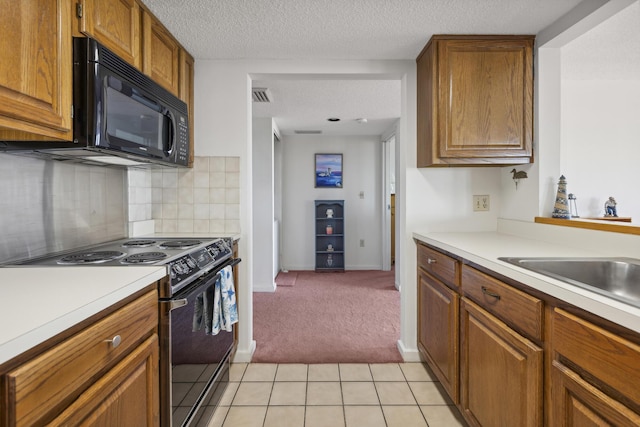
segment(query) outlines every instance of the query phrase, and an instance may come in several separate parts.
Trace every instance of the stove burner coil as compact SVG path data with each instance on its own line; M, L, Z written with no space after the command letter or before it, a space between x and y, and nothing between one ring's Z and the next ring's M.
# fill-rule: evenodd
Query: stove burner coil
M166 241L161 243L158 247L165 249L187 249L198 245L202 243L201 241L197 240L177 240L173 241Z
M157 242L154 240L145 240L139 239L141 240L131 240L127 241L122 244L122 247L129 247L140 248L149 247L155 245Z
M68 264L72 265L85 264L94 264L107 262L121 257L125 255L125 253L117 251L88 251L86 252L81 252L72 254L65 256L58 261L58 264Z
M167 254L160 252L146 252L142 253L135 254L128 256L121 260L121 263L126 264L136 264L153 263L163 259L167 257Z

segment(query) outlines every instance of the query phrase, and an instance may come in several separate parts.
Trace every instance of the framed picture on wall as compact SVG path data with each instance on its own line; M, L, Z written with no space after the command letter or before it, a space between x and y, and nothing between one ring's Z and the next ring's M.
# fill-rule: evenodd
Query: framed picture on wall
M342 176L343 174L343 167L342 154L315 154L315 188L342 188L343 184Z

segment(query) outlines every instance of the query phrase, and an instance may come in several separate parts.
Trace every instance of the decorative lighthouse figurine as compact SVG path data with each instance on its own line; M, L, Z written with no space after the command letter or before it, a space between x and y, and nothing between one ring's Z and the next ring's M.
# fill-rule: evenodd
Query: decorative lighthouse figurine
M567 183L564 175L561 175L558 184L558 188L553 211L552 216L553 218L566 219L570 219L571 215L568 202L567 195L566 187Z

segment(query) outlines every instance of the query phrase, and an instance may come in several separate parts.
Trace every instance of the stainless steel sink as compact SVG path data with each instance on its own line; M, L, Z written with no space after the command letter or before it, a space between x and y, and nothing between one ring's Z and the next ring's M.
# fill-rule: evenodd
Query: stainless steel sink
M566 258L562 257L546 258L525 258L503 257L498 259L529 270L581 287L640 308L640 260L629 258Z

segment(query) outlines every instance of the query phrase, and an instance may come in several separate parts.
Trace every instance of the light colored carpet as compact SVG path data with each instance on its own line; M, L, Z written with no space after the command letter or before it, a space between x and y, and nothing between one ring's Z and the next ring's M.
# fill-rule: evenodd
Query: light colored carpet
M394 273L381 271L349 271L342 273L317 273L310 271L298 271L295 287L279 287L275 293L253 293L254 322L254 337L258 345L252 361L270 363L382 363L403 361L396 346L400 333L400 295L394 286Z

